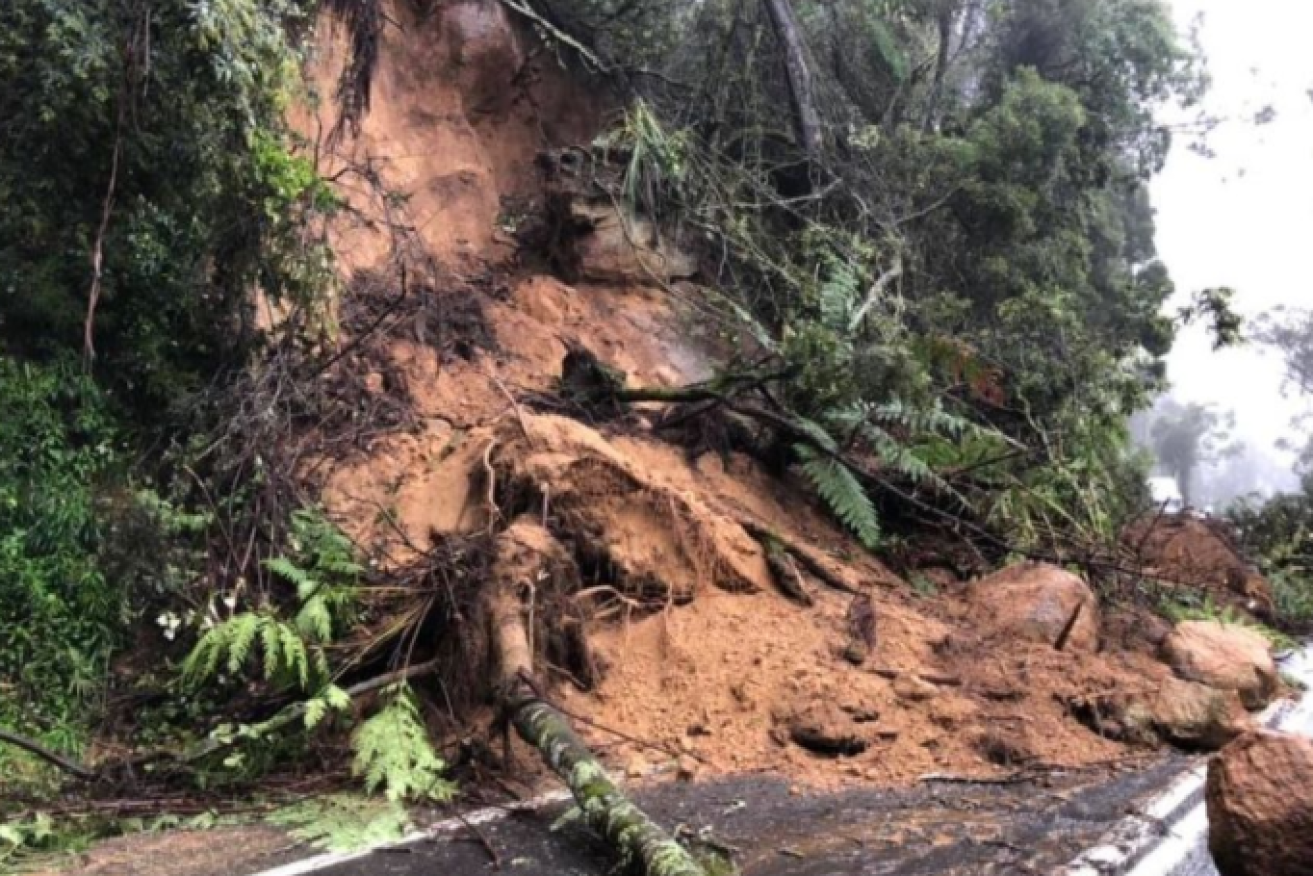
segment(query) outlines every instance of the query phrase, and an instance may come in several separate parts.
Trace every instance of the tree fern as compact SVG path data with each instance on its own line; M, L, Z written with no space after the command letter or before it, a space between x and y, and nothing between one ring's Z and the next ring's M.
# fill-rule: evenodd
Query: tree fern
M366 789L372 793L382 788L388 800L424 799L445 800L450 798L453 788L441 777L446 765L433 749L410 687L404 684L391 688L391 701L356 731L352 741L354 751L353 772L364 779Z
M833 458L820 455L811 447L800 445L796 449L802 460L801 469L834 515L869 549L874 549L878 546L881 535L877 512L869 496L860 482L849 468Z

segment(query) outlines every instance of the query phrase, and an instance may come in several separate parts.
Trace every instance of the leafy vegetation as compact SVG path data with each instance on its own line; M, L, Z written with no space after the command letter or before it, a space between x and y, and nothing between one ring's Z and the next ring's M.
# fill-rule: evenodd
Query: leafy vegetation
M118 474L123 463L116 430L102 392L71 362L40 365L0 357L0 510L0 624L5 640L0 650L0 724L33 729L57 746L76 751L82 741L80 732L132 608L130 588L106 578L99 561L108 534L98 512L99 491Z

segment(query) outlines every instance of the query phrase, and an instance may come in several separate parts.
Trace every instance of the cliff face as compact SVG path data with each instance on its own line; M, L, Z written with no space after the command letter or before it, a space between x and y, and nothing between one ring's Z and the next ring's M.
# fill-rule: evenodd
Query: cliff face
M973 622L969 585L950 580L918 594L836 528L792 479L769 473L757 460L661 425L666 405L639 405L603 418L561 394L558 380L567 351L584 347L636 386L673 387L711 377L715 356L693 258L659 230L603 200L590 202L562 180L590 163L590 144L607 120L605 87L572 73L496 0L394 5L382 33L369 110L358 129L329 139L337 114L331 96L347 52L345 35L327 19L319 29L315 78L325 99L301 124L347 206L330 231L343 281L343 345L368 337L365 417L392 412L340 455L312 461L330 513L385 566L403 567L437 538L491 535L525 514L544 525L574 556L574 578L547 594L524 582L547 638L564 625L577 629L541 670L571 712L690 759L685 772L779 770L813 782L906 782L928 772L984 773L1034 763L1076 765L1118 757L1124 749L1072 718L1070 704L1163 679L1167 670L1141 651L1071 655L1048 643L986 636ZM761 533L791 546L809 606L782 593ZM606 750L635 778L669 765L650 750L629 743ZM591 730L592 742L615 743L604 731Z

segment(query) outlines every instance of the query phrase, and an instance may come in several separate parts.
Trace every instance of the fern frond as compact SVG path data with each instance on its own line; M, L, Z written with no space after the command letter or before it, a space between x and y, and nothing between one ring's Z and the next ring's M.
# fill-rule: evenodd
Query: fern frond
M270 823L288 828L291 836L326 851L345 853L403 839L410 827L409 816L405 808L396 803L339 795L306 801L278 811L267 817Z
M822 325L834 331L847 332L849 321L860 293L860 278L856 270L847 262L837 259L832 259L827 267L826 276L819 289L819 308Z
M848 468L833 458L820 456L810 447L800 446L795 448L803 461L801 467L804 474L811 482L832 513L869 549L874 549L878 546L881 536L878 517L875 507L862 485Z
M285 557L276 557L264 561L264 567L279 577L295 585L299 591L304 587L317 587L318 584L310 573Z
M297 681L303 689L309 687L310 677L310 660L305 643L294 629L284 624L279 624L278 629L282 647L282 658L284 670Z
M304 603L296 618L295 623L297 629L305 638L322 643L327 643L332 640L333 622L327 599L322 595L316 595Z
M453 788L441 778L446 765L434 750L409 687L402 685L395 688L389 704L359 727L352 740L355 756L352 769L356 775L363 777L367 790L372 793L382 788L388 800L396 802L420 798L448 799Z
M227 667L228 673L235 674L240 672L250 653L253 644L262 627L263 616L255 613L246 613L235 616L216 630L226 628L225 649L228 655Z
M266 680L272 679L282 662L280 654L281 640L279 625L275 622L262 624L261 633L262 646L264 655L264 676Z

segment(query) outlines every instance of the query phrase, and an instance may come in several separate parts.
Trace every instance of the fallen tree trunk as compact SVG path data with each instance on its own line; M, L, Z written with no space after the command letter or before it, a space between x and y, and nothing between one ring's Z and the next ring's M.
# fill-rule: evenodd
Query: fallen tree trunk
M502 534L489 604L494 650L500 666L499 698L509 721L523 741L537 750L548 767L567 784L587 825L603 837L623 862L648 876L709 876L703 866L680 844L624 795L573 729L565 715L541 697L532 675L533 654L519 589L531 567L524 553L550 537L544 531L533 532L529 538L518 537L524 529L541 530L535 524L520 522ZM539 568L546 567L550 558L543 556ZM530 583L539 576L530 571Z

